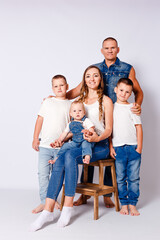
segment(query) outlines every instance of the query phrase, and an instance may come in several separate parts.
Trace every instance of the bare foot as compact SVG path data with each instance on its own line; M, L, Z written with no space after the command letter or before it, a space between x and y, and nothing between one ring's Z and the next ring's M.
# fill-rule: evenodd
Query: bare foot
M85 155L84 160L83 158L83 163L88 164L90 163L90 157L91 159L90 155Z
M110 197L108 197L104 196L104 203L106 208L113 208L115 206Z
M123 205L120 211L120 214L125 215L129 215L128 206L129 205Z
M32 213L36 214L44 210L44 204L40 204L40 205L36 207L36 208L32 210Z
M56 210L60 209L60 205L58 201L56 201L55 204L55 209L58 209Z
M74 206L79 206L83 204L85 204L85 202L83 200L83 195L81 195L78 200L73 203ZM86 196L87 200L91 198L91 196Z
M132 205L129 205L129 208L131 216L139 216L140 214L138 210L137 211L136 206Z

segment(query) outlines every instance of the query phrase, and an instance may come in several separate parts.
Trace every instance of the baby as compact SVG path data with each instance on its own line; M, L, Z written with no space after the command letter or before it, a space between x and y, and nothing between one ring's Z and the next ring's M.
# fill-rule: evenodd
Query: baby
M94 126L92 122L85 116L85 109L83 103L78 101L73 101L75 102L72 102L70 110L71 122L68 123L66 128L62 134L60 136L55 142L50 144L51 147L55 147L58 143L60 146L70 131L73 134L72 139L72 141L63 144L63 145L58 153L57 157L56 159L52 160L49 160L49 163L54 164L56 160L59 156L68 150L78 147L82 147L82 151L83 163L89 164L90 160L92 156L92 149L94 145L93 141L92 143L87 141L83 138L83 134L87 132L91 134L94 132Z

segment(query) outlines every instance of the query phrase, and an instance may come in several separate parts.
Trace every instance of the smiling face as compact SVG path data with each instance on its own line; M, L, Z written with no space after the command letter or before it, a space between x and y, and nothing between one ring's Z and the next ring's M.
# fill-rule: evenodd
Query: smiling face
M65 99L66 97L66 93L68 89L68 85L64 79L63 78L59 78L57 79L53 79L52 82L52 88L54 93L56 97L57 98L61 99Z
M101 81L101 77L98 69L96 68L91 68L87 70L85 76L85 82L89 89L97 90L99 86Z
M114 40L107 40L103 42L103 46L102 47L101 52L104 56L106 60L111 61L115 61L118 53L119 53L119 47L117 46L117 42Z
M116 88L115 86L115 91L117 98L117 103L121 103L123 104L127 103L128 98L131 96L132 92L132 86L126 84L121 82L121 84L120 82Z
M74 120L80 120L84 117L85 113L85 109L83 103L72 103L70 111L70 116L74 118Z

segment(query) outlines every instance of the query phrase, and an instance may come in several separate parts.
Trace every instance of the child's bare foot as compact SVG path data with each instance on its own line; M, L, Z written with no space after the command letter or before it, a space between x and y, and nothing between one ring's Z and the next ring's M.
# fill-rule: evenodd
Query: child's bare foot
M83 163L88 164L90 163L90 157L91 159L90 155L85 155L84 160L83 158Z
M129 205L123 205L120 211L120 214L125 215L129 215L128 206Z
M77 201L74 201L73 205L75 206L79 206L83 204L84 204L83 197L83 195L81 195ZM87 198L87 200L91 198L91 196L86 196Z
M60 209L60 205L58 201L56 201L55 204L55 209L58 209L56 210Z
M115 206L110 197L104 196L104 203L106 208L113 208Z
M32 213L36 214L37 213L42 212L44 209L44 204L40 204L40 205L36 207L36 208L32 210Z
M131 216L139 216L140 214L138 210L137 211L136 206L132 205L129 205L129 208Z

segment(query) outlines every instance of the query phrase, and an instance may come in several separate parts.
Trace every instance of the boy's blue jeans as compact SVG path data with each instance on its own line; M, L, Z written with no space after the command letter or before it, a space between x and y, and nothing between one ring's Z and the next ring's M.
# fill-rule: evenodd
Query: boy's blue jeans
M50 198L56 200L61 189L63 184L64 176L65 174L65 196L73 197L75 194L77 184L78 176L78 164L82 164L83 163L82 158L82 148L80 147L81 148L76 148L69 150L58 157L58 158L53 166L53 169L51 177L49 183L48 187L47 198ZM90 162L94 162L94 161L102 159L106 159L108 157L109 153L108 141L107 140L103 140L102 142L96 143L93 149L92 153L92 157Z
M49 179L53 166L53 165L47 162L50 160L55 159L58 153L59 149L53 149L49 148L39 147L39 153L38 170L39 188L39 192L41 203L44 205L47 192L48 187Z
M95 143L92 143L85 140L81 141L83 142L75 142L73 141L64 143L60 150L58 154L58 157L62 154L66 152L68 150L73 149L79 147L83 148L82 149L82 156L84 159L84 156L89 155L92 157L92 149Z
M116 162L115 160L116 172L118 189L119 197L121 204L122 205L132 205L136 206L138 200L139 194L139 186L140 176L139 178L141 159L141 154L139 153L135 150L137 146L138 145L125 145L118 147L114 147L116 154Z

